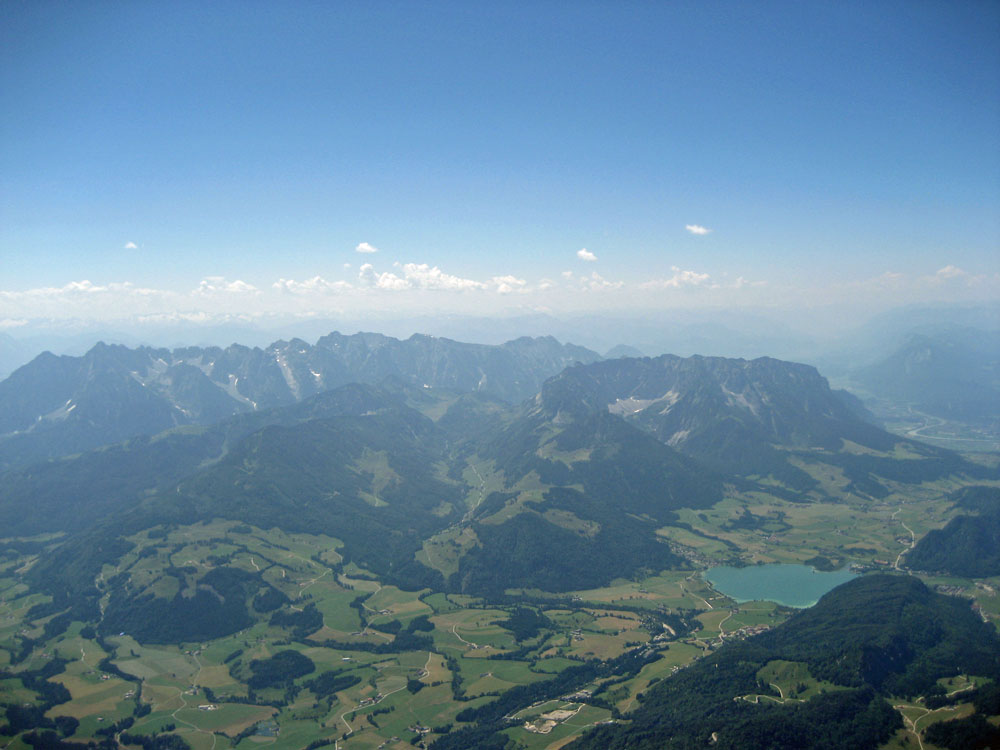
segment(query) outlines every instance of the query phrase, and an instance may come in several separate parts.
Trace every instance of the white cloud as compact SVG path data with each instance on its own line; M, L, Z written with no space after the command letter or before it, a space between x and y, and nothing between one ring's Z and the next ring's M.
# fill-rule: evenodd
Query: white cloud
M366 254L373 254L379 251L378 249L367 242L361 242L356 246L355 251L359 253Z
M750 281L739 275L734 282L730 286L736 289L741 289L745 287L755 287L764 286L768 283L765 281Z
M176 323L180 322L201 324L202 323L212 323L227 322L238 319L243 320L249 319L250 316L246 316L227 314L210 313L206 311L197 311L195 312L178 312L156 313L137 316L136 321L143 324L153 324Z
M51 287L28 290L26 294L34 296L50 296L76 294L89 294L107 291L108 287L93 284L91 281L85 279L80 281L73 281L66 284L62 287Z
M551 280L547 279L542 279L537 286L540 291L545 291L552 288L554 284Z
M199 295L206 295L223 293L238 294L256 293L260 291L257 288L250 284L241 280L228 281L223 277L215 276L204 278L192 293Z
M593 253L589 251L585 248L584 248L577 251L577 257L582 260L589 262L597 261L597 256Z
M392 291L414 290L463 291L486 289L488 284L444 273L439 267L426 264L407 263L400 266L403 276L390 272L376 272L372 264L366 263L359 269L359 280L366 286Z
M299 295L319 293L338 293L352 290L353 286L348 282L342 281L329 281L317 275L312 278L300 282L289 279L281 279L273 284L272 288L282 292Z
M42 287L23 290L0 290L0 318L21 319L43 318L58 319L96 319L138 312L165 305L177 305L178 294L165 290L139 287L130 282L110 282L103 284L95 284L88 280L74 281L58 287Z
M138 246L133 242L129 241L124 245L124 249L130 250L134 250L138 249Z
M412 288L410 284L405 280L390 272L379 273L375 271L373 265L369 263L365 263L360 267L358 277L361 284L367 286L385 290L399 291Z
M452 275L444 273L436 266L430 267L426 264L420 264L406 263L403 268L406 279L419 288L427 289L460 291L486 288L486 284L469 279L465 279Z
M137 287L132 282L112 282L105 285L97 285L88 280L70 282L61 287L42 287L19 291L0 291L0 297L13 300L20 299L39 299L43 298L60 299L94 295L112 292L143 296L163 294L161 290Z
M709 274L705 273L700 273L689 270L682 270L674 265L671 269L674 273L672 277L659 279L654 279L640 284L640 288L647 289L657 289L706 286L710 284L711 279Z
M580 281L584 289L594 291L598 291L623 288L625 284L621 281L613 282L605 279L596 272L592 272L591 277L580 277Z
M505 275L507 276L493 277L491 281L495 287L497 292L501 294L508 294L514 292L524 292L528 291L526 280L518 278L512 275Z
M625 286L625 282L621 281L609 281L596 272L592 272L589 276L585 275L575 275L570 271L565 271L561 274L568 285L577 285L580 290L587 291L596 291L621 288ZM544 280L543 284L540 284L539 289L548 289L555 285L549 280Z
M1000 275L994 275L991 279L988 274L978 273L972 273L951 263L937 270L934 274L921 277L916 281L924 286L942 290L951 289L955 290L964 289L970 290L975 289L983 290L988 286L996 283Z
M935 277L939 279L944 280L967 276L969 275L966 271L953 265L949 264L935 272Z
M685 229L691 234L703 236L709 234L712 230L703 226L695 224L689 224L685 225Z

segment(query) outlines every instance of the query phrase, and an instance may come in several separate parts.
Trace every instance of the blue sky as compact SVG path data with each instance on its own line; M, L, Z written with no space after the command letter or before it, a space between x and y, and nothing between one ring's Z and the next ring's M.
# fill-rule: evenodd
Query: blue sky
M297 312L379 309L500 310L842 304L871 308L924 300L996 300L1000 275L1000 3L909 2L611 3L4 2L0 9L0 317L9 328L34 317L284 311Z

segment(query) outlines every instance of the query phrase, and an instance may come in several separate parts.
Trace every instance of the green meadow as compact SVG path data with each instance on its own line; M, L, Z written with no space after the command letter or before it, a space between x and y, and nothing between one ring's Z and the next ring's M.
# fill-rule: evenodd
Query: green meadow
M686 569L651 571L600 588L558 593L536 590L507 591L508 598L494 600L427 589L408 591L384 583L373 572L341 558L342 541L323 535L294 534L224 521L155 529L131 536L134 549L103 569L98 583L126 575L133 591L166 600L198 589L204 576L222 567L235 570L274 590L275 610L251 610L247 627L221 637L170 644L149 642L133 632L98 637L93 628L76 621L57 637L45 639L45 624L56 615L31 616L49 598L30 591L22 579L35 557L9 553L0 563L0 688L4 702L33 703L40 697L17 677L59 657L64 668L51 679L67 688L71 700L49 707L46 716L79 719L73 740L96 740L107 727L132 717L134 734L176 733L195 749L301 748L324 741L345 748L407 748L464 725L457 719L462 710L486 704L514 687L542 685L571 668L644 650L651 656L637 673L616 681L602 678L581 686L601 696L597 706L542 692L546 700L521 710L505 733L522 748L556 750L596 724L634 710L644 691L732 639L781 623L793 611L768 602L736 603L712 589L700 572L716 563L804 562L878 569L903 564L912 540L946 524L955 511L940 495L950 487L931 483L877 500L795 504L763 493L732 493L710 509L680 511L680 525L660 529L660 538L689 562ZM835 686L815 680L801 663L771 662L758 675L771 690L744 697L751 702L806 700ZM985 618L1000 621L1000 580L924 576L928 584L974 601ZM462 551L477 543L469 528L457 526L427 542L416 557L443 572L453 572ZM471 509L500 483L490 465L468 465ZM966 707L934 712L910 704L898 710L921 731L930 722L960 716ZM264 680L262 667L292 651L305 672ZM508 623L517 607L527 607L537 619L537 630L517 632ZM834 487L843 481L834 471L815 478ZM529 476L520 488L524 500L535 492ZM382 457L372 454L365 464L380 470ZM903 731L888 747L907 747ZM957 678L948 691L968 687ZM572 463L575 454L554 456Z

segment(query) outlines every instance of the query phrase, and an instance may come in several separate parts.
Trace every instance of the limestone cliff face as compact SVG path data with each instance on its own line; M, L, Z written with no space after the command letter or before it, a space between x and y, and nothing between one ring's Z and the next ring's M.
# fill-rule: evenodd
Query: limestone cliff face
M543 381L572 363L598 361L599 355L581 347L562 344L552 338L521 338L499 346L475 345L426 336L414 336L404 341L376 334L361 333L350 336L332 333L313 346L301 340L279 341L264 349L243 346L166 349L99 344L79 358L44 353L0 383L0 468L23 464L98 447L143 434L151 435L178 425L211 424L238 413L291 404L351 382L376 384L392 378L405 384L487 394L514 403L535 394Z
M877 434L836 392L832 391L824 378L811 366L765 358L751 360L693 356L687 358L665 355L655 358L617 359L569 369L545 384L540 401L551 409L606 409L638 425L669 444L681 447L699 445L707 437L716 436L729 425L756 439L793 448L840 448L840 440L858 432L866 432L871 440Z

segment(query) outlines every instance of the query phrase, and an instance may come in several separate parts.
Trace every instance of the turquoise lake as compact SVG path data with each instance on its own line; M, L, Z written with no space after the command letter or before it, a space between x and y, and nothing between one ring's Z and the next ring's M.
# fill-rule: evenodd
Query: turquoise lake
M813 606L822 595L839 585L857 576L846 568L832 572L820 572L806 565L790 564L767 564L739 568L724 566L712 568L704 573L704 578L709 581L716 590L740 602L759 600L771 601L790 607L803 608Z

